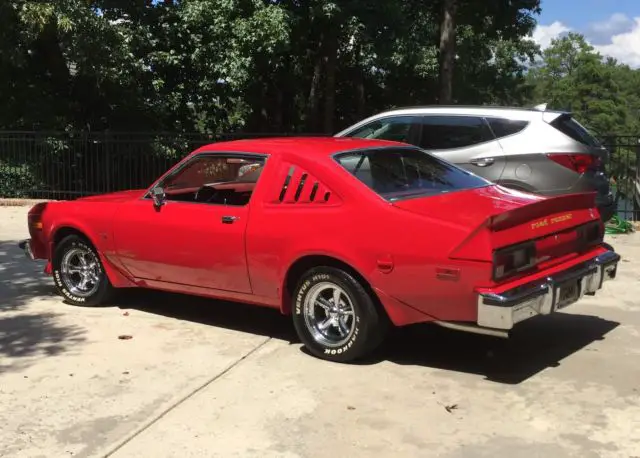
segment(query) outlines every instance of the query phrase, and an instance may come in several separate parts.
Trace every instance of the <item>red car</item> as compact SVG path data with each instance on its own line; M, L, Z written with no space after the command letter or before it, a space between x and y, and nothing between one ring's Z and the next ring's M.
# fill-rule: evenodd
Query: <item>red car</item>
M30 257L48 260L46 272L52 273L59 292L73 305L94 305L105 302L116 288L142 287L245 302L274 308L291 317L300 339L313 354L333 361L348 361L367 355L382 341L389 325L401 326L425 321L456 329L505 337L515 324L534 316L552 313L601 288L603 282L615 277L619 256L603 242L603 229L592 193L545 198L502 188L411 145L386 141L339 138L285 138L212 143L193 152L145 190L137 190L36 205L29 211L28 222L31 238L22 244Z

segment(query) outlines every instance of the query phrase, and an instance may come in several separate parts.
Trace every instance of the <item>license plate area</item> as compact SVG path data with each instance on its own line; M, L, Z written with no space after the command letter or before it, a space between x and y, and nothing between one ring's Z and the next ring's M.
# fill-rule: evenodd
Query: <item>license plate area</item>
M575 302L579 299L580 295L580 283L579 279L574 281L568 282L560 286L556 291L557 296L556 309L561 309Z

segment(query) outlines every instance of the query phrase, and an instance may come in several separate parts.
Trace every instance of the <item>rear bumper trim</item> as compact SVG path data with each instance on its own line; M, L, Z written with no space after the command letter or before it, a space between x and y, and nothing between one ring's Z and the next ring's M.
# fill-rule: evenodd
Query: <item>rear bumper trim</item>
M620 256L612 251L607 251L572 268L519 287L499 293L482 293L478 295L478 325L484 327L505 330L509 330L516 324L537 315L547 315L578 301L586 294L593 295L597 290L601 289L604 282L615 278ZM577 292L566 299L561 300L561 294L566 287L577 287Z

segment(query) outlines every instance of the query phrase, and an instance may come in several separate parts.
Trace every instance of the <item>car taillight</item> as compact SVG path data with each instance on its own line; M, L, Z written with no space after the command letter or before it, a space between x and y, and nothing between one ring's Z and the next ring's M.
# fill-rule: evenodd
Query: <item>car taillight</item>
M494 266L493 277L495 281L501 280L535 266L536 262L536 247L534 242L527 243L501 249L494 252Z
M578 236L583 248L587 248L594 245L601 243L603 241L604 233L604 224L599 220L580 226L577 230Z
M584 154L548 153L547 157L557 163L579 173L583 173L591 169L596 169L601 165L601 161L598 156L590 154Z

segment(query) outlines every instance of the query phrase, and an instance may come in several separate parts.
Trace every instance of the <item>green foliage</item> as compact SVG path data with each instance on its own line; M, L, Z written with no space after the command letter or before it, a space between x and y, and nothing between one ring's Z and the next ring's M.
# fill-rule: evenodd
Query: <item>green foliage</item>
M553 41L550 47L545 50L541 59L531 70L527 76L530 84L534 87L532 101L548 103L550 108L572 111L581 122L598 134L637 135L640 129L640 95L637 89L640 82L640 72L609 58L604 58L588 43L582 35L571 33L566 36Z
M437 101L439 37L443 0L380 0L375 2L314 0L303 2L292 0L48 0L13 0L0 3L0 129L155 131L190 131L219 133L225 131L289 132L306 131L330 133L369 114L393 106L433 103ZM539 0L512 0L508 2L482 2L458 0L456 21L458 32L456 70L454 74L454 100L463 103L518 103L527 96L524 80L525 64L538 50L526 37L535 27L534 13L539 12Z

